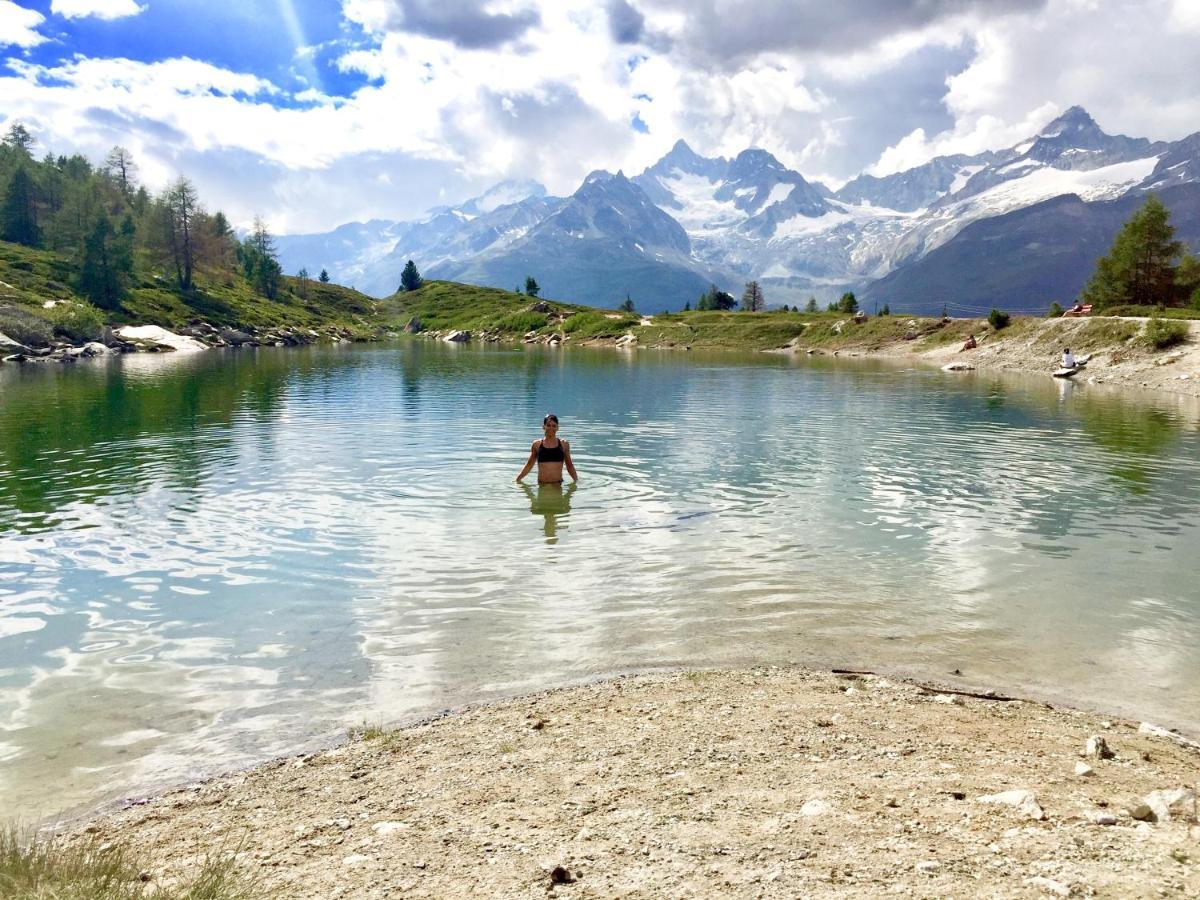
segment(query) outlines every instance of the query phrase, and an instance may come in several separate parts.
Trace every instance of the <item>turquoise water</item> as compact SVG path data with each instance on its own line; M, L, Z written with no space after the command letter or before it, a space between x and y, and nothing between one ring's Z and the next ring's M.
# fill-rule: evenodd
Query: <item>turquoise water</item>
M785 356L457 347L417 342L387 346L141 356L63 366L0 368L0 808L33 818L325 742L357 723L396 722L456 705L648 666L771 663L843 664L942 679L961 669L960 683L1023 692L1200 730L1200 438L1194 404L1112 394L1100 386ZM558 412L582 477L575 489L513 484L545 412Z

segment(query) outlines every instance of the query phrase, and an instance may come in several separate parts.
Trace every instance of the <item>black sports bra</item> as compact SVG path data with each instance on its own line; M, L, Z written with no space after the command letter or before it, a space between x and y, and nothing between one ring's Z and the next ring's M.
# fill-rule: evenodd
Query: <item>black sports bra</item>
M537 460L539 463L546 462L564 462L565 458L561 439L555 447L546 447L543 442L539 442L537 454Z

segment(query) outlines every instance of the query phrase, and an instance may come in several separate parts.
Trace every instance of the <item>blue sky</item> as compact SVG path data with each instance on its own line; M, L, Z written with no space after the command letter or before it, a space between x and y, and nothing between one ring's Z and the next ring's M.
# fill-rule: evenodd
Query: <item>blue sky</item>
M936 155L1012 146L1071 105L1081 104L1110 132L1177 140L1200 124L1200 4L1194 0L812 0L740 0L733 16L725 0L207 0L0 0L0 128L19 118L47 149L99 158L116 143L132 150L151 189L182 173L194 179L207 203L242 224L261 214L280 232L326 230L349 220L410 218L439 203L460 201L506 178L539 180L553 193L569 193L594 168L640 172L683 137L701 154L729 156L751 146L764 147L807 177L835 186L862 171L884 174L920 164Z

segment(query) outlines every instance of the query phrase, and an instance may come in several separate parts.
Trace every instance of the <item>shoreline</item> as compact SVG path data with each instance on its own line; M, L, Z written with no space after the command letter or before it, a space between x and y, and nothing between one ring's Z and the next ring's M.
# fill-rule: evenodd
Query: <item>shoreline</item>
M154 849L165 877L183 872L218 841L245 841L240 864L289 896L382 896L385 885L418 896L458 896L480 891L501 896L544 896L554 865L566 867L579 881L556 888L586 896L829 895L886 883L937 895L1045 896L1044 877L1073 891L1086 886L1104 896L1143 896L1132 887L1151 887L1143 865L1107 866L1113 841L1145 862L1167 861L1165 880L1145 896L1200 891L1200 828L1183 812L1148 822L1122 806L1133 797L1195 785L1200 746L1159 729L1066 707L859 672L766 667L652 672L614 676L461 708L310 752L173 789L120 810L100 810L82 830L77 818L66 840L128 839ZM1073 867L1041 869L1034 864L1053 847L1071 857L1084 844L1099 854ZM1004 845L1003 859L1024 859L1028 870L991 878L996 841ZM1032 790L1041 816L1023 799L1015 806L978 799L1015 790ZM1118 755L1109 761L1084 754L1087 739L1099 733ZM1193 862L1185 865L1169 856L1182 845ZM877 860L879 842L896 846Z

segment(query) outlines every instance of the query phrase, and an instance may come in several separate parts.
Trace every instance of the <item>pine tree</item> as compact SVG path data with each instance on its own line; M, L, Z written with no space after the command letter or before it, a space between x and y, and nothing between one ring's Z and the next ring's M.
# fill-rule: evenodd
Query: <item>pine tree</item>
M807 313L816 313L818 310L817 302L815 296L810 296L806 304L804 311Z
M1174 239L1174 229L1169 223L1169 211L1154 195L1149 195L1141 208L1122 228L1116 237L1109 253L1098 260L1096 270L1082 292L1082 300L1098 308L1120 304L1147 305L1167 305L1176 300L1176 271L1173 263L1182 251L1182 244Z
M741 304L744 311L755 312L762 311L765 306L765 300L762 290L757 281L751 281L746 284L742 298Z
M410 259L407 262L401 274L401 290L406 292L418 290L422 286L423 281L415 265L414 261Z
M14 121L11 125L2 142L4 146L11 148L27 160L32 160L32 151L36 141L20 121Z
M890 304L885 303L879 313L880 316L890 316Z
M83 259L78 279L78 290L97 306L109 310L118 310L125 288L125 282L132 259L123 245L125 234L115 234L110 220L107 215L101 214L97 218L94 226L84 245Z
M329 274L325 268L322 268L318 280L322 283L329 283L330 279Z
M282 268L278 260L274 239L261 218L256 217L254 221L254 231L244 242L242 248L243 266L257 293L270 299L276 299L282 280Z
M689 301L685 303L685 307L683 309L684 312L691 311L691 305L690 301Z
M618 310L627 313L632 313L636 312L634 304L628 292L626 298L618 307Z
M858 302L853 292L845 292L836 304L836 309L838 312L850 314L857 312L859 307Z
M15 169L5 192L3 202L0 206L0 239L33 247L40 246L41 237L36 215L36 192L34 183L25 165L21 164ZM13 128L20 127L18 122Z
M525 283L525 292L528 296L536 298L540 292L540 288L533 276L527 276Z

